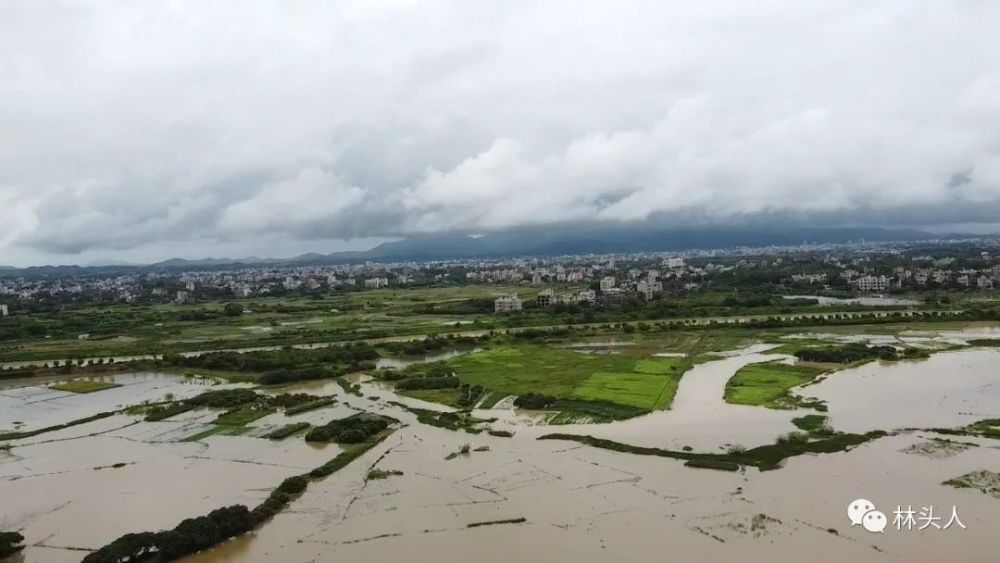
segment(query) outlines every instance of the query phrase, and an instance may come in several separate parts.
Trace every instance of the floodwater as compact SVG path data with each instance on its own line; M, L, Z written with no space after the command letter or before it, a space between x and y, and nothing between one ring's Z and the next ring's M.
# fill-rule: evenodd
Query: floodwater
M217 382L213 380L194 379L159 373L111 374L72 378L113 383L120 386L94 393L80 394L39 386L28 386L9 388L0 388L0 432L15 430L28 431L60 424L87 417L96 413L118 410L131 405L164 400L169 394L178 399L192 397L205 391L207 387ZM67 381L69 377L57 381Z
M188 559L191 563L427 560L461 563L484 561L603 561L816 562L992 561L1000 546L995 530L1000 520L1000 501L976 490L945 487L941 482L974 471L1000 467L1000 441L961 437L971 445L947 449L934 456L917 455L935 435L923 431L898 433L840 453L792 458L780 469L762 473L752 469L734 473L684 467L679 460L617 453L568 442L535 440L547 432L587 434L638 445L717 451L729 444L757 446L795 429L789 420L808 411L784 411L725 404L724 384L742 365L793 358L770 352L772 345L755 345L696 366L683 376L672 409L613 424L546 426L529 414L511 409L476 410L475 416L501 415L491 427L515 431L513 439L456 432L423 425L390 401L445 410L449 408L404 398L370 378L359 378L363 396L346 395L337 383L321 381L282 387L280 391L338 395L337 405L289 417L276 413L252 424L270 427L297 421L320 423L363 410L394 416L403 424L390 438L333 476L311 484L306 493L258 531ZM244 436L215 436L196 442L180 442L218 414L195 411L154 424L121 415L19 441L7 453L0 451L0 529L21 531L28 539L25 561L78 561L82 554L127 532L168 528L185 519L231 503L257 504L286 476L304 472L336 456L337 446L313 447L297 436L279 442ZM834 428L846 431L956 425L1000 414L1000 351L978 348L937 354L924 361L869 365L839 372L801 392L827 400ZM845 507L856 498L868 498L891 519L896 505L931 506L947 520L954 505L966 529L889 530L875 535L849 523ZM77 409L70 397L46 397L47 390L28 388L11 398L28 427L41 427L38 417L60 420L58 404ZM134 398L189 392L178 377L139 375L161 383L153 390L100 398L123 388L76 396L94 403L92 413ZM403 475L368 481L371 468L403 471ZM444 460L464 444L488 449ZM524 522L472 527L468 524L525 518Z
M402 369L415 364L443 361L457 357L481 351L481 348L463 350L459 349L413 358L383 357L379 358L376 362L376 369L384 369L388 368L395 369Z
M563 442L469 436L426 427L409 426L335 476L311 485L307 493L257 532L188 559L189 563L342 561L379 563L390 560L563 562L650 561L774 562L991 561L986 555L999 547L994 530L1000 511L996 500L983 494L940 486L943 480L1000 462L1000 451L986 447L972 448L938 463L900 451L922 437L909 435L886 438L845 453L793 459L783 469L765 473L732 473L686 468L677 460L619 454ZM939 513L956 506L965 529L896 531L876 535L849 525L845 507L859 496L870 499L889 515L896 505L936 506ZM464 442L491 448L447 461L443 458ZM372 468L403 471L403 475L368 482L364 475ZM526 522L470 528L468 524L521 518Z
M840 298L810 295L783 295L783 299L810 299L818 301L818 305L822 306L845 305L880 306L905 306L918 305L919 302L908 299L880 296L872 296L849 298Z
M730 445L752 446L773 441L776 436L796 430L790 419L807 411L773 410L749 406L728 404L723 401L725 385L735 372L745 365L776 360L791 360L789 356L764 353L776 345L759 344L740 350L738 354L715 361L699 364L684 374L680 382L671 409L623 421L597 425L563 425L558 427L559 432L590 435L636 445L677 449L688 446L700 451L716 451ZM539 434L551 432L552 428L535 427L528 431Z
M1000 412L1000 349L972 349L937 353L925 360L888 363L878 362L839 372L808 389L809 394L829 402L829 414L834 427L843 431L862 432L878 429L959 427L982 419L996 417Z

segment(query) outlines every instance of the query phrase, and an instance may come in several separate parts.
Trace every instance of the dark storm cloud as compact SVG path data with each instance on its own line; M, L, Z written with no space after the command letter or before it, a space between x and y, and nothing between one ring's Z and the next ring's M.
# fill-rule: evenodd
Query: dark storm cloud
M315 5L262 1L142 3L0 2L0 256L39 257L62 253L129 253L153 244L159 249L222 246L251 254L267 240L379 237L450 230L477 231L553 223L661 221L717 225L762 222L923 225L996 221L1000 197L1000 82L1000 4L980 2L427 2L358 0Z

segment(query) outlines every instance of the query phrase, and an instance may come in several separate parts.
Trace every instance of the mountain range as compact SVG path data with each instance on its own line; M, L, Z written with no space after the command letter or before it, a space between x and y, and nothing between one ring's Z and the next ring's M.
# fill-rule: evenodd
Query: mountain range
M160 271L262 265L315 265L373 261L392 261L544 256L721 249L743 247L789 246L803 244L837 244L865 241L872 242L909 241L984 238L977 235L951 234L934 234L914 229L894 229L871 227L801 228L674 228L659 226L640 226L570 227L558 228L544 227L520 229L484 234L439 234L416 236L381 244L369 250L323 254L313 252L290 258L262 258L258 257L189 259L175 258L143 266L111 264L99 266L41 266L22 269L0 266L0 274L74 275L117 271L144 270Z

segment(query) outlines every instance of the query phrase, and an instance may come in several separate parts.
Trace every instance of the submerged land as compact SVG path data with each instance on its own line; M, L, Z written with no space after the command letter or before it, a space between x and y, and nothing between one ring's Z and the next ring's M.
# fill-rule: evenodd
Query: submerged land
M992 531L1000 517L995 471L1000 459L1000 298L986 289L900 287L893 296L855 298L820 282L803 289L783 261L764 253L755 262L773 265L737 279L709 276L697 287L670 284L651 295L596 289L594 302L550 303L547 294L590 292L588 281L460 283L439 279L385 288L314 288L240 299L208 287L181 303L104 303L100 295L77 302L27 302L0 323L0 443L0 556L16 561L383 561L419 553L444 561L659 560L665 552L684 559L712 561L928 561L944 558L969 562L999 547ZM899 504L958 508L966 529L872 534L849 524L843 508L855 498L869 498L888 514ZM594 269L594 279L648 277L652 261L668 272L677 258L618 256ZM812 272L821 264L900 265L899 253L798 257L799 268ZM946 247L938 253L984 266L983 250ZM493 299L517 292L526 306L496 315Z

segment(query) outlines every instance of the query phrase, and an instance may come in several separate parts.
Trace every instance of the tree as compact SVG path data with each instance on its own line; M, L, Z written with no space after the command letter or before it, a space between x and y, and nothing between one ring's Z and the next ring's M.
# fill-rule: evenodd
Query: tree
M242 305L235 303L227 303L224 307L224 311L227 316L235 317L241 315L243 311Z
M0 559L10 556L22 550L24 538L20 533L14 532L0 532Z

